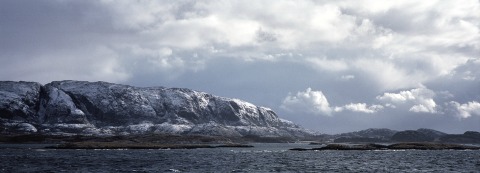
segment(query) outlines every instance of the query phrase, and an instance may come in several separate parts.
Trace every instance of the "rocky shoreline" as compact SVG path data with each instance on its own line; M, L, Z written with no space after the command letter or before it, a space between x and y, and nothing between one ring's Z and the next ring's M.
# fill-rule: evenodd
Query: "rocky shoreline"
M188 135L165 135L159 134L155 135L151 135L138 135L116 136L82 136L78 135L72 136L65 136L57 135L59 136L45 135L26 135L0 136L0 143L11 144L53 144L47 147L49 149L186 149L209 148L243 148L254 147L246 144L256 141L251 141L247 138L230 138L218 136Z
M480 150L480 147L476 146L470 146L458 144L433 143L424 143L419 142L415 143L398 143L387 145L377 144L373 143L363 144L328 144L322 147L312 148L293 148L289 150L296 151L312 151L335 150Z
M61 144L54 146L45 147L48 149L187 149L210 148L249 148L254 146L243 144L225 144L217 145L195 144L170 144L148 143L135 143L124 141L118 141L114 142L73 142Z

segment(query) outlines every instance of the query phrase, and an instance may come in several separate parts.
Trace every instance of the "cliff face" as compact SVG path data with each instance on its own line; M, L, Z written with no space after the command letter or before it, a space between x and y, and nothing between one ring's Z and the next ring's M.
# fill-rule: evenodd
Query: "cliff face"
M57 81L44 85L31 82L0 82L0 124L2 132L25 132L58 133L105 134L154 133L195 134L239 136L246 135L271 136L301 136L307 134L296 125L288 121L280 119L271 109L257 106L241 100L226 98L187 89L156 87L143 88L102 82L64 81Z
M36 116L39 105L40 99L40 95L42 87L40 84L31 82L0 82L0 117L13 120L36 120L37 118Z

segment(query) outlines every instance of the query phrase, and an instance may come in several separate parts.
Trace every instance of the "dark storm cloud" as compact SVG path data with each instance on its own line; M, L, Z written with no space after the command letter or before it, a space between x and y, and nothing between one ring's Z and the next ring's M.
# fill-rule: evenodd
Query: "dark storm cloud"
M110 31L108 13L102 13L101 9L88 1L71 1L73 2L45 1L41 0L28 2L24 1L8 1L2 1L0 16L0 21L2 25L1 32L2 39L1 46L2 52L7 52L14 54L21 52L35 52L49 50L52 48L60 48L58 49L73 47L90 42L98 42L99 40L94 37L95 35L106 34Z
M0 20L1 27L0 58L3 63L1 78L5 80L31 80L45 83L54 80L65 79L102 80L117 80L127 75L121 72L121 68L114 67L118 62L112 57L114 53L107 49L108 43L119 38L113 38L112 27L109 14L98 5L90 1L1 1ZM119 75L112 77L110 73L118 73Z

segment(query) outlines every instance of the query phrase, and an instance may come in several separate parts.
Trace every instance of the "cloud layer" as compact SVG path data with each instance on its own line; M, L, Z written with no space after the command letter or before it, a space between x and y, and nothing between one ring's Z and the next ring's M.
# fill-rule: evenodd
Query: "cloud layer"
M480 79L480 2L476 0L446 1L405 1L379 2L367 0L342 0L330 2L304 0L248 1L196 1L192 0L172 1L114 1L110 0L62 1L39 0L32 2L6 0L0 2L0 76L0 80L29 80L45 83L54 80L70 79L95 81L99 80L143 86L159 85L197 89L228 97L235 97L273 108L282 116L310 128L328 132L348 131L382 125L394 128L402 128L401 124L414 124L419 127L438 127L446 131L480 130L479 126L470 124L462 120L477 121ZM456 126L441 127L447 122ZM418 116L426 119L420 124Z

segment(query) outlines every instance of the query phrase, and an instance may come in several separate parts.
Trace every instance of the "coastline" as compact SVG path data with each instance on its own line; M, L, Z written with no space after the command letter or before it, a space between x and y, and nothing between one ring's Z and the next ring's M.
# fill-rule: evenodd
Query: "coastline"
M248 148L253 147L252 145L242 144L225 144L217 145L195 144L170 144L148 143L135 143L118 141L116 142L73 142L61 144L54 146L49 146L45 148L50 149L187 149L210 148Z
M313 151L336 150L480 150L480 146L472 146L461 144L440 143L426 142L403 142L401 143L395 143L388 145L379 144L375 143L357 144L340 144L336 143L328 144L322 147L308 148L293 148L289 150L296 151Z

